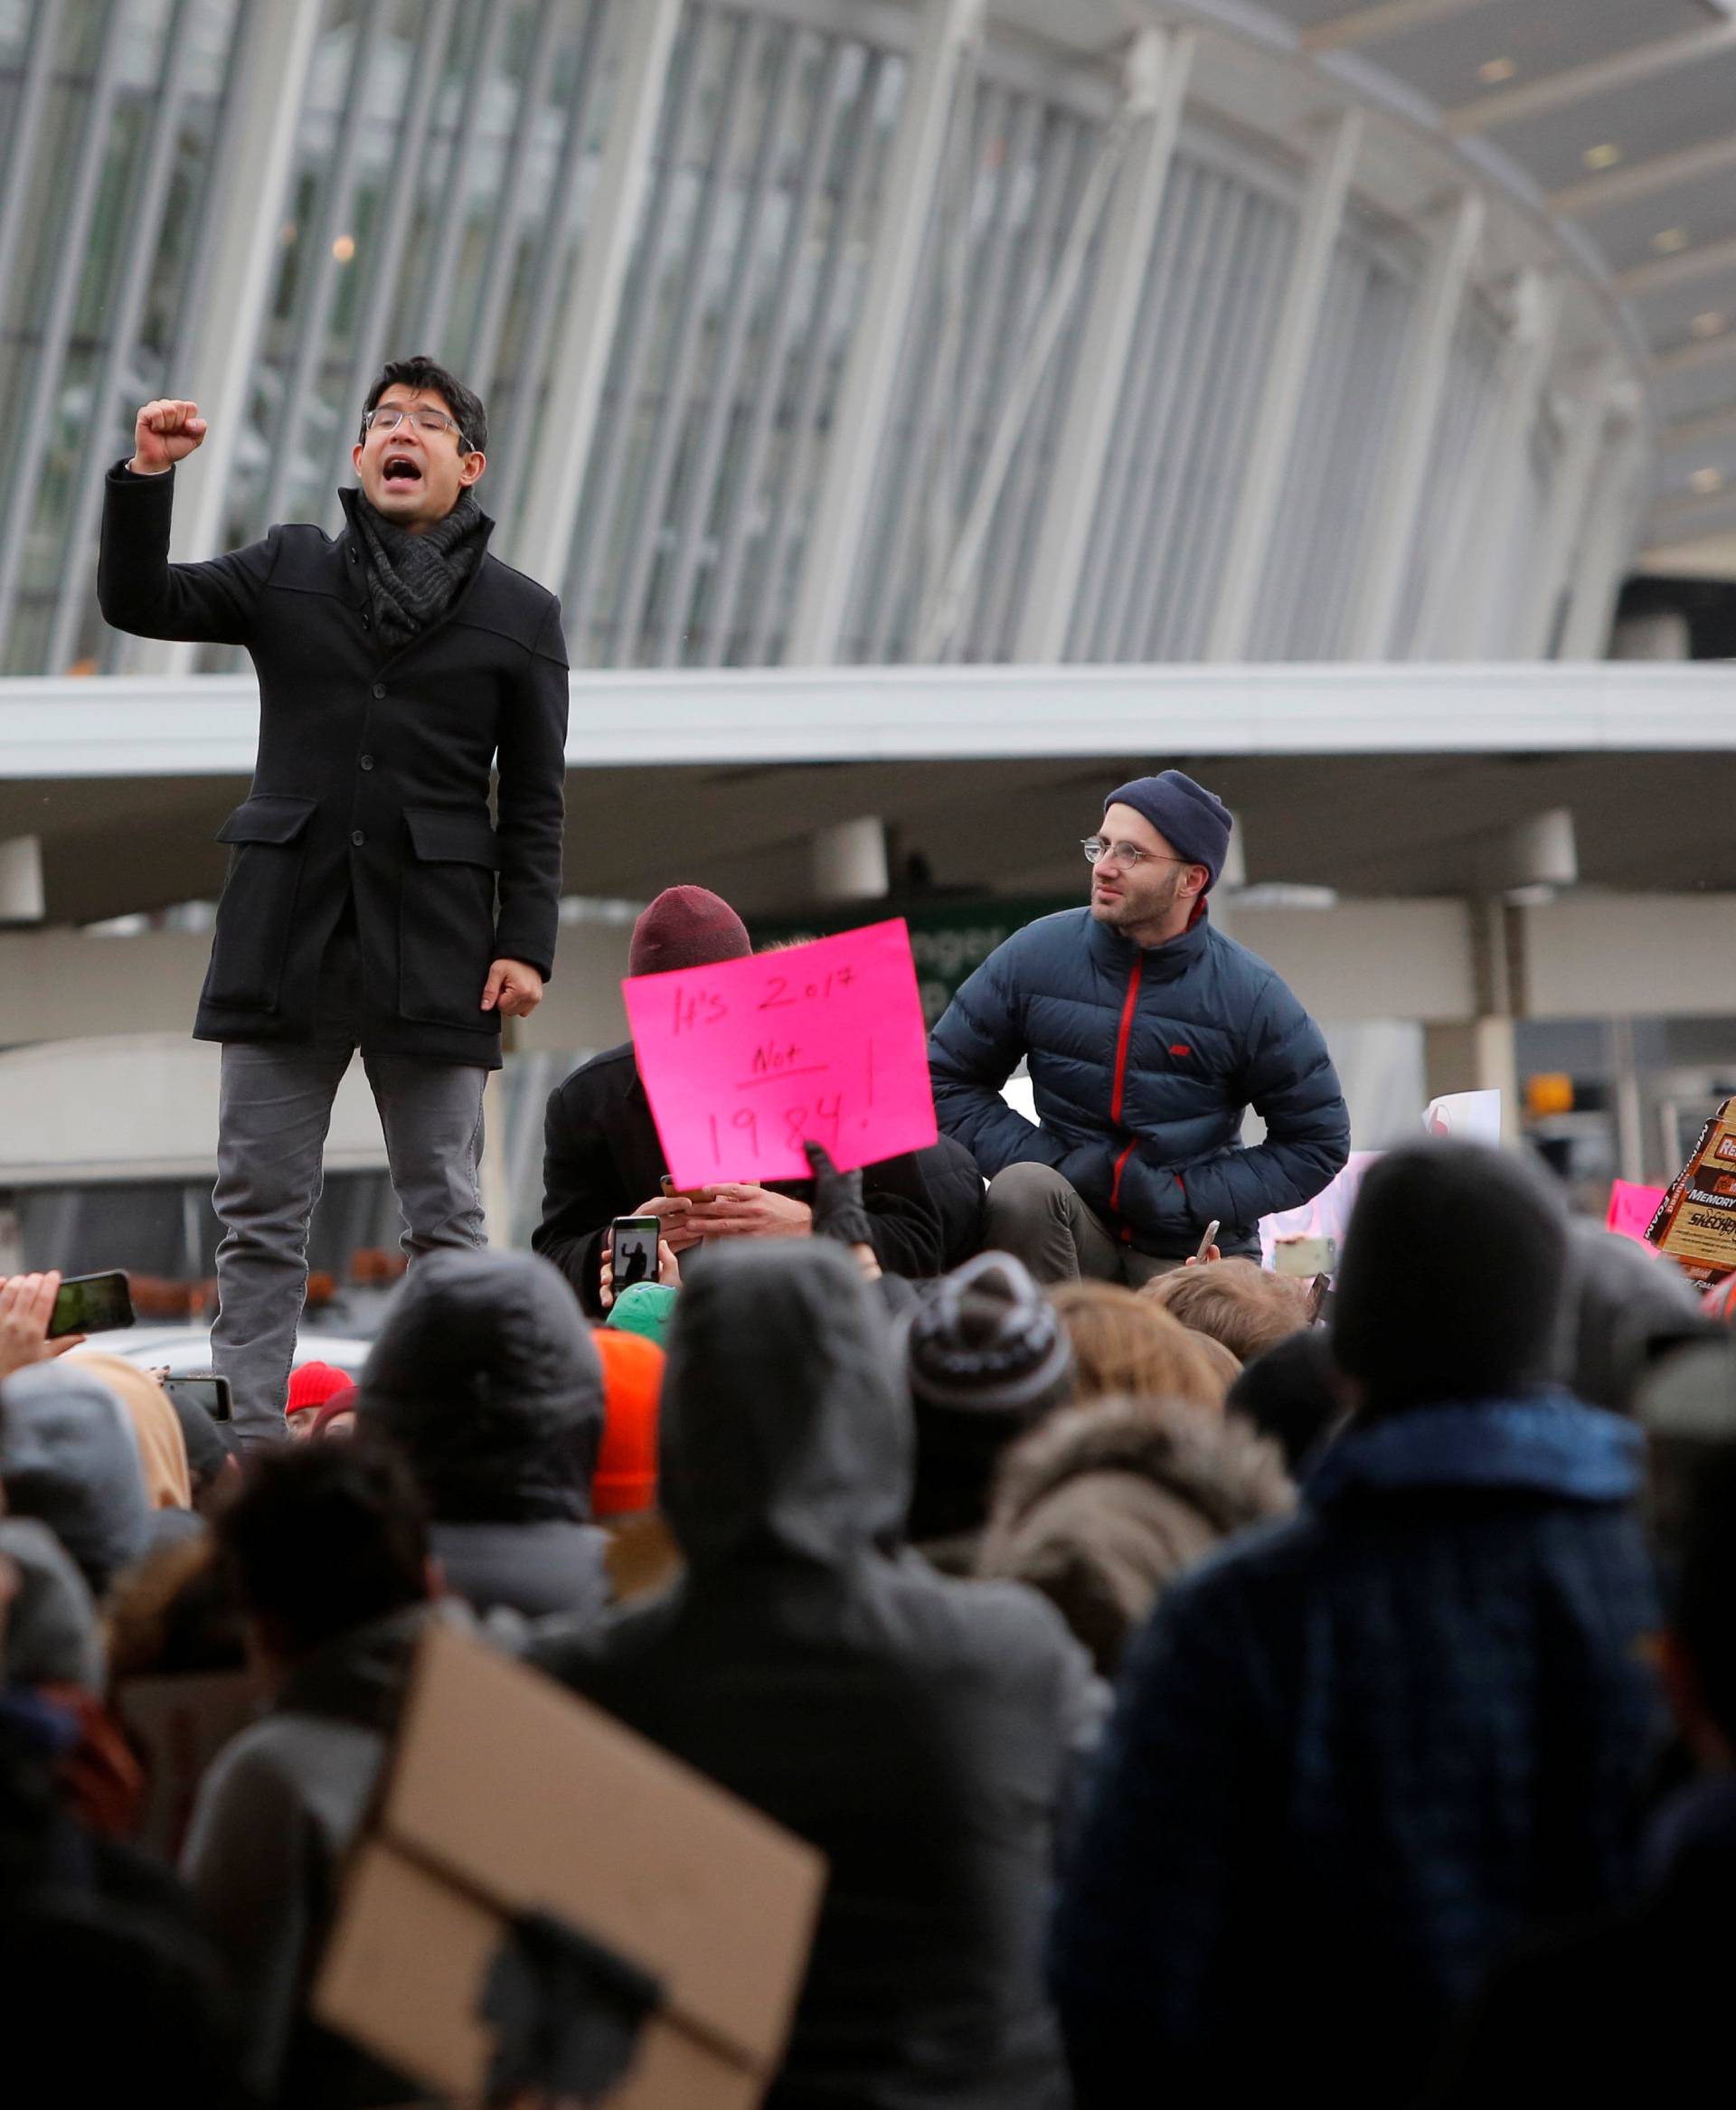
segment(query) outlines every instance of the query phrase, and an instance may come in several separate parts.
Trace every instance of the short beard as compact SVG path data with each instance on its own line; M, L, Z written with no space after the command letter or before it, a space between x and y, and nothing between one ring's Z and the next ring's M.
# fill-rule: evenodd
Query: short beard
M1120 930L1131 926L1145 926L1160 920L1172 910L1181 891L1181 871L1172 869L1166 875L1163 891L1137 900L1124 894L1118 901L1101 906L1093 900L1089 905L1093 918L1113 929Z

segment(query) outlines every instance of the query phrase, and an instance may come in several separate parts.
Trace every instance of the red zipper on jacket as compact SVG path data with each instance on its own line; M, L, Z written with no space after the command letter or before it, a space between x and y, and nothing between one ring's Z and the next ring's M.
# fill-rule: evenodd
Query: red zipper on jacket
M1111 1120L1118 1126L1121 1122L1130 1034L1143 972L1143 952L1136 952L1118 1028L1112 1092ZM1123 1171L1137 1144L1136 1137L1130 1140L1115 1163L1109 1202L1112 1210L1117 1210Z

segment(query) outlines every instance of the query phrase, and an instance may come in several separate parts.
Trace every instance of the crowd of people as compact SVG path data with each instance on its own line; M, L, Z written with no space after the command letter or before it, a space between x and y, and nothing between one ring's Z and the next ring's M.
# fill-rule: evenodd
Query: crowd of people
M0 1939L14 2092L103 2102L155 2083L192 2110L364 2110L427 2097L322 2020L314 1985L403 1715L412 1671L457 1629L615 1719L820 1851L826 1879L769 2103L777 2110L1082 2110L1273 2100L1301 2077L1365 2110L1680 2096L1713 2062L1736 1804L1736 1345L1663 1258L1570 1220L1550 1176L1517 1155L1445 1139L1392 1151L1366 1172L1331 1288L1262 1265L1261 1221L1316 1198L1346 1163L1351 1123L1322 1031L1280 978L1210 918L1232 820L1212 792L1173 768L1110 790L1084 839L1089 902L1016 932L961 987L929 1041L937 1140L861 1170L808 1146L809 1179L675 1192L631 1043L580 1065L549 1104L543 1214L530 1254L486 1250L479 1174L485 1076L554 967L570 678L556 597L495 556L477 497L489 430L481 399L431 358L390 361L363 404L339 536L295 522L205 563L170 563L175 483L207 436L195 402L159 398L106 478L99 594L108 621L140 636L245 647L260 679L260 747L250 795L222 827L233 856L194 1031L222 1045L214 1361L233 1392L235 1441L148 1371L51 1333L53 1275L0 1283ZM292 1366L327 1113L358 1050L381 1113L410 1268L360 1374ZM634 929L635 975L744 958L749 932L715 894L674 887ZM144 1695L197 1683L233 1712L202 1766L147 1734ZM656 1220L643 1280L616 1271L620 1217ZM523 1823L605 1828L621 1813L552 1797ZM465 1727L485 1770L493 1721ZM1032 1115L1005 1092L1023 1064Z
M1330 2042L1334 2092L1370 2106L1533 2099L1567 2071L1668 2093L1719 2013L1712 1974L1731 1953L1720 1876L1736 1833L1736 1347L1662 1258L1569 1220L1547 1174L1494 1149L1434 1140L1388 1154L1365 1176L1326 1314L1303 1283L1232 1256L1127 1283L1038 1283L1016 1256L987 1248L939 1278L891 1290L861 1237L859 1185L818 1157L808 1239L726 1239L689 1256L656 1332L590 1323L558 1267L528 1253L435 1253L413 1267L354 1388L317 1371L300 1385L303 1436L235 1461L216 1426L127 1361L43 1340L52 1276L0 1288L1 1908L15 2053L69 2056L87 2088L160 2073L188 2104L392 2105L417 2092L315 2021L308 1992L421 1634L448 1621L538 1667L822 1849L829 1874L774 2104L784 2106L1255 2101L1287 2084L1305 2044ZM204 1773L175 1870L134 1844L146 1779L127 1718L131 1681L251 1668L259 1710ZM548 1825L608 1822L608 1813L549 1808Z

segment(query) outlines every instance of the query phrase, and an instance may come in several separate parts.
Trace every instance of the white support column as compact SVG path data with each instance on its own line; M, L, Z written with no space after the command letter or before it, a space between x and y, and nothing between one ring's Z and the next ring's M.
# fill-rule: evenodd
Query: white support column
M178 478L171 555L177 560L203 560L218 552L222 544L230 480L241 447L256 350L282 250L278 234L285 215L296 138L322 12L319 0L253 0L243 16L231 109L213 183L216 215L205 236L212 250L201 315L194 319L185 371L172 377L171 386L198 404L210 429L204 444ZM197 646L179 643L145 655L152 671L181 675L191 671Z
M514 560L558 589L565 579L589 455L602 395L628 266L634 250L667 74L682 11L682 0L635 0L619 11L624 40L608 137L588 217L579 267L572 277L549 357L551 412L533 450L533 465L513 544Z
M1461 197L1437 234L1407 355L1391 457L1382 466L1380 489L1367 531L1345 657L1354 660L1382 660L1391 654L1392 633L1407 577L1451 361L1456 333L1486 217L1482 197L1468 193Z
M1080 329L1080 344L1032 573L1032 589L1019 626L1016 657L1024 664L1057 664L1064 655L1145 291L1146 278L1198 40L1193 33L1146 28L1137 38L1127 61L1128 90L1143 99L1109 211L1092 300Z
M1561 284L1530 272L1517 283L1510 359L1505 362L1498 400L1474 475L1467 476L1456 517L1451 560L1437 568L1420 636L1426 641L1426 657L1473 660L1484 655L1491 626L1491 609L1512 554L1515 512L1529 467L1529 446L1553 359L1563 301Z
M1569 434L1535 551L1526 604L1520 628L1506 656L1518 660L1538 660L1547 655L1560 604L1580 542L1587 531L1586 505L1603 450L1610 408L1609 396L1599 376L1588 388L1575 393L1563 410Z
M1354 109L1340 117L1316 157L1303 202L1298 236L1223 566L1219 594L1203 657L1211 662L1237 661L1243 657L1280 504L1288 466L1362 136L1363 117Z
M1637 542L1638 520L1650 458L1644 433L1637 426L1609 442L1587 509L1587 526L1573 570L1571 603L1559 655L1561 661L1595 661L1607 656L1615 603Z
M786 659L791 666L829 664L835 660L869 511L871 492L910 320L928 221L936 197L960 69L980 27L985 0L925 0L922 22L897 132L867 281L833 418L825 468L809 529Z

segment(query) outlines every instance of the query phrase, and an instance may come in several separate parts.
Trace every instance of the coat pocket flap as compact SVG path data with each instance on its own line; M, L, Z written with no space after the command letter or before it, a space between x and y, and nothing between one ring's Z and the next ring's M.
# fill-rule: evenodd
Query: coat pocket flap
M403 814L416 856L424 862L459 862L474 864L493 871L500 869L500 852L495 832L486 818L441 808L405 808Z
M305 829L318 802L311 798L275 795L259 795L250 798L231 812L217 832L216 840L227 843L255 843L286 844L297 839Z

